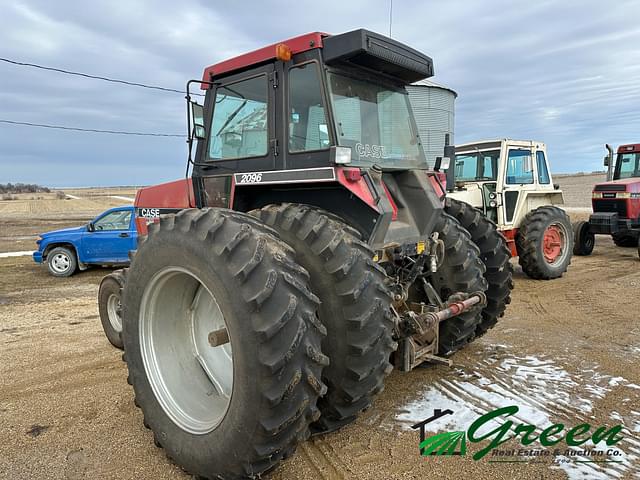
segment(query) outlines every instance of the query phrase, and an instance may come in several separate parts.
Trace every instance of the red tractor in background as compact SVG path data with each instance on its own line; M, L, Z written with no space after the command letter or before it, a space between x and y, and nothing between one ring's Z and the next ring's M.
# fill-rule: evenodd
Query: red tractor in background
M129 269L112 273L101 286L121 293L122 332L113 332L124 353L135 398L158 445L189 473L208 478L257 478L294 452L297 443L311 435L341 428L370 405L393 367L406 372L425 361L450 362L446 357L492 328L504 313L513 284L509 248L494 224L472 208L452 212L458 219L445 212L445 175L428 169L404 86L434 74L431 58L396 41L363 29L337 35L310 33L205 68L203 79L187 83L189 152L187 179L139 190L135 202L138 229L142 235ZM192 102L188 90L194 82L206 91L204 106ZM437 169L455 155L449 146Z
M617 152L617 157L614 162L612 147L606 145L608 152L604 164L608 167L607 182L595 184L592 194L592 204L593 212L588 221L577 222L574 226L575 241L574 246L574 255L591 255L595 244L595 234L603 234L610 235L617 246L624 247L637 247L640 257L640 144L628 144L619 146Z

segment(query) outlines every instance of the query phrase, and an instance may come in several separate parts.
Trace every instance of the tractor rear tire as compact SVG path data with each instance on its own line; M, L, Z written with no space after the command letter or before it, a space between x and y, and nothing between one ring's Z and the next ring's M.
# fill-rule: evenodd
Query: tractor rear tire
M390 307L391 296L385 285L386 273L373 261L374 253L360 238L360 234L330 213L311 206L297 204L269 205L252 213L279 232L280 237L295 250L297 262L309 272L311 289L320 299L319 317L328 332L322 343L322 351L330 358L330 365L324 369L322 378L328 387L327 395L317 401L322 415L311 430L318 433L333 431L353 421L360 412L370 406L376 394L383 390L384 380L391 370L390 355L398 347L392 338L393 320Z
M486 292L488 285L484 277L486 269L480 257L480 251L472 240L468 231L462 227L456 219L443 212L435 228L444 244L445 254L440 267L436 273L431 274L431 283L443 301L453 294L460 292L467 293L480 292ZM481 311L474 309L440 323L439 342L439 355L449 355L460 349L473 340L476 335L476 331L482 320ZM418 302L426 300L425 294L421 292L418 296L413 298Z
M611 236L616 246L626 248L637 248L640 238L640 233L636 232L629 232L627 233L620 233L612 234Z
M324 328L317 318L318 298L308 289L308 273L294 261L294 252L270 229L249 215L224 209L185 209L175 215L169 215L150 225L147 240L142 239L129 270L122 298L125 356L136 404L144 414L144 424L153 431L155 444L165 449L167 455L192 475L212 479L258 478L292 453L298 442L308 438L310 423L318 419L317 398L327 392L320 373L329 360L320 352Z
M595 235L590 231L589 222L585 221L579 221L573 224L574 238L573 254L580 256L587 256L592 253L595 245Z
M480 257L486 268L484 276L488 284L488 288L486 292L487 305L482 311L482 320L476 328L475 336L479 337L495 326L499 318L503 317L507 305L511 303L511 291L513 287L513 267L510 262L511 254L505 238L498 230L496 224L482 214L482 212L467 203L448 197L445 201L445 211L456 219L469 233L473 241L480 251Z
M104 277L100 284L98 296L98 301L99 313L103 329L106 336L110 343L115 347L122 350L123 348L122 336L121 291L125 283L125 269L119 269Z
M570 265L574 242L572 228L569 218L562 208L551 206L542 206L528 213L525 218L516 236L516 245L520 264L525 274L534 279L542 279L547 280L561 277Z

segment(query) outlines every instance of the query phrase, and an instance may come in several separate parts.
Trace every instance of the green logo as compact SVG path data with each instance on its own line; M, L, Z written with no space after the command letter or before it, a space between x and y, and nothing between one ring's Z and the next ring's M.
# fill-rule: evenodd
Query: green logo
M420 429L420 453L425 456L434 455L466 455L467 443L478 444L481 448L474 453L472 459L477 460L481 459L504 443L514 439L524 446L530 446L536 442L543 447L580 447L590 440L596 445L603 441L609 448L624 439L621 434L623 426L619 425L609 428L601 426L593 430L591 424L583 423L566 430L565 424L554 424L543 429L538 434L538 429L535 425L515 422L511 417L515 416L520 409L516 406L509 406L493 410L481 416L470 425L466 431L452 431L440 433L429 437L425 437L425 425L443 416L453 414L453 411L436 409L433 416L412 426L413 429ZM562 450L556 449L553 454L562 455ZM620 454L616 449L616 453L606 453L615 455ZM487 432L487 427L495 427Z

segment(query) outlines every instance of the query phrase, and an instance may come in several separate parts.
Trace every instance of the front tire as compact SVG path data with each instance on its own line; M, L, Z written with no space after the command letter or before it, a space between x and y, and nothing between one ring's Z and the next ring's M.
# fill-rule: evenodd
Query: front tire
M74 274L77 269L77 260L75 252L71 248L65 247L54 247L47 255L47 264L49 272L56 277L68 277Z
M574 243L573 254L580 256L587 256L591 254L595 245L595 235L590 230L589 222L583 221L578 221L573 225L574 237Z
M360 238L359 233L329 213L311 206L297 204L269 205L253 213L278 232L280 237L296 251L296 259L310 274L310 286L320 299L319 316L328 333L322 344L322 350L330 359L330 364L323 372L323 380L328 386L328 393L317 402L322 416L311 428L317 433L335 430L353 421L360 412L370 406L375 395L383 390L384 380L392 369L389 358L398 345L392 340L393 321L390 308L391 298L385 285L386 273L372 260L374 253Z
M504 237L498 230L496 224L483 215L479 210L464 202L448 197L445 201L445 211L454 217L469 233L473 241L480 251L480 257L486 268L484 276L488 284L488 288L486 292L487 305L482 311L482 320L476 329L476 337L479 337L495 326L499 318L503 317L507 305L511 303L511 292L513 288L513 267L510 262L511 254Z
M552 206L543 206L532 211L527 214L516 236L516 245L519 257L519 263L524 271L530 278L547 280L561 277L571 262L571 257L573 249L573 233L569 217L562 209Z
M119 269L104 277L100 284L98 295L99 314L105 335L111 344L118 349L123 350L122 331L121 291L125 284L125 269Z
M153 431L156 444L164 448L168 455L191 474L207 478L254 478L271 469L295 450L296 444L309 436L309 424L320 416L315 401L327 391L321 380L321 370L329 361L321 352L320 345L324 330L316 315L318 298L308 289L308 273L295 262L293 251L268 228L249 215L222 209L186 209L150 225L148 238L141 242L130 267L122 298L125 355L136 403L142 410L145 424Z
M620 233L612 234L611 236L616 246L626 248L636 248L640 240L640 233L636 232L628 232L624 233Z

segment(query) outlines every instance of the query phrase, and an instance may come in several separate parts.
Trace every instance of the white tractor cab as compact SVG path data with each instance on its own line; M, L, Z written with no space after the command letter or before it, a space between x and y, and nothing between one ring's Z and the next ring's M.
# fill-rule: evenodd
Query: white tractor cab
M455 161L447 173L447 181L449 202L463 201L482 211L486 217L495 222L507 240L512 256L518 256L520 264L527 275L536 279L550 279L562 276L570 263L573 246L573 237L571 223L566 213L556 205L564 205L562 190L553 184L548 163L545 144L541 142L504 139L459 144L455 148Z

